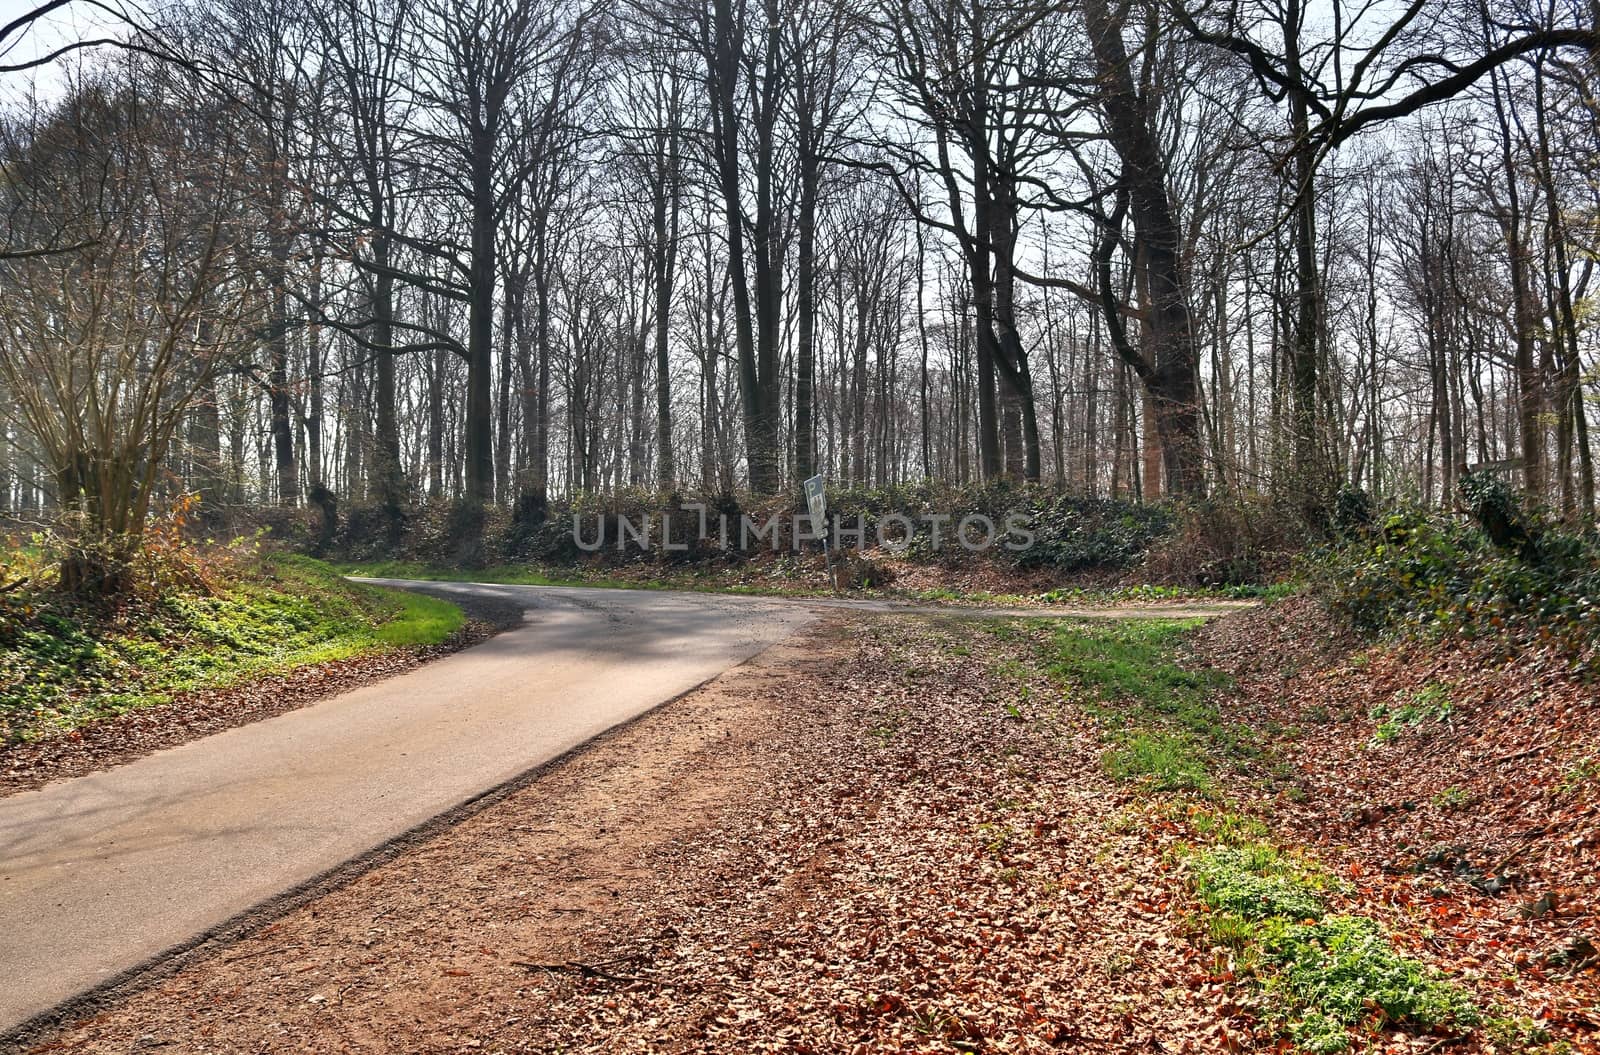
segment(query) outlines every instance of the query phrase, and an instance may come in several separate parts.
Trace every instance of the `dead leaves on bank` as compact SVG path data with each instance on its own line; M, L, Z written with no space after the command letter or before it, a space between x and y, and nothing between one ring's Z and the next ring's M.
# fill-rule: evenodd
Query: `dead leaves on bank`
M1287 1051L1246 973L1192 934L1198 909L1172 851L1189 836L1192 817L1103 775L1097 725L1034 674L1036 640L961 621L874 617L816 645L825 654L747 675L760 704L690 695L568 763L582 802L611 802L592 822L593 863L572 843L551 842L543 825L574 826L537 784L288 919L212 977L175 978L135 1009L88 1024L67 1050L115 1050L119 1039L160 1034L179 1050L673 1053L1082 1052L1086 1053ZM1212 623L1196 644L1201 656L1239 677L1238 712L1271 746L1252 772L1227 776L1223 793L1246 801L1282 844L1307 846L1344 884L1334 909L1380 918L1401 949L1442 969L1486 1003L1542 1022L1576 1051L1594 1050L1593 791L1566 768L1600 741L1587 695L1557 677L1491 668L1464 651L1379 654L1354 667L1315 610L1299 602ZM1394 736L1377 742L1373 700L1406 700L1439 681L1450 683L1450 714L1399 720ZM1368 1050L1419 1053L1491 1051L1492 1036L1375 1035ZM646 733L692 726L692 753ZM1496 894L1473 882L1515 873L1517 881ZM640 786L645 760L661 779Z
M1209 624L1195 641L1198 655L1239 678L1235 717L1261 730L1269 747L1261 763L1227 790L1248 799L1278 837L1308 846L1349 884L1348 903L1383 920L1399 946L1472 988L1484 1005L1529 1018L1576 1051L1600 1051L1600 971L1589 953L1600 937L1600 708L1595 687L1576 680L1555 657L1530 652L1508 662L1488 646L1457 642L1349 649L1347 641L1326 649L1316 627L1338 632L1309 599ZM1493 1040L1480 1035L1449 1050L1477 1050ZM1502 1042L1497 1051L1525 1050Z

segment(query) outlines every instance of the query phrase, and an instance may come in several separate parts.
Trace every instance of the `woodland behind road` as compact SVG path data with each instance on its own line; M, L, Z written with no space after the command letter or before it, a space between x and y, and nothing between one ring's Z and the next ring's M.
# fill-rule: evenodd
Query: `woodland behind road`
M117 6L50 0L0 24L0 783L0 811L317 717L506 653L521 612L485 597L554 586L658 591L596 605L694 605L663 590L829 598L816 631L594 743L467 817L451 816L236 940L221 940L18 1043L113 1049L635 1050L1594 1051L1594 842L1600 566L1594 461L1600 352L1600 38L1595 0L1080 0L627 0L174 0ZM677 535L694 509L719 522L789 522L810 496L877 545L774 529L759 552ZM515 754L463 685L428 696L446 734L418 749L434 762ZM952 553L931 524L1025 523L1028 546ZM575 645L619 666L632 639L591 610ZM96 911L60 896L62 945L93 960ZM649 660L670 665L716 643L672 625ZM640 531L591 551L578 528L600 520ZM393 590L396 580L498 583L464 593ZM1264 602L1191 626L1182 605ZM531 685L561 686L560 668L523 655ZM1119 620L1034 621L1097 606ZM960 606L961 619L889 606ZM51 816L27 826L49 855ZM394 775L397 803L425 781ZM571 727L567 748L610 721Z
M641 0L620 6L565 0L175 0L112 14L100 35L49 4L6 24L8 90L0 98L0 274L11 294L0 303L0 507L33 524L70 512L68 587L114 591L149 516L186 494L215 510L248 504L314 511L324 546L355 511L360 535L396 548L422 502L458 504L450 531L465 562L481 563L485 518L507 512L526 546L556 506L597 494L787 495L815 473L847 487L1042 483L1088 497L1274 499L1286 517L1321 531L1344 489L1445 507L1468 470L1493 470L1569 518L1594 515L1596 168L1596 25L1588 0L1219 5L1180 0L944 6L924 0Z

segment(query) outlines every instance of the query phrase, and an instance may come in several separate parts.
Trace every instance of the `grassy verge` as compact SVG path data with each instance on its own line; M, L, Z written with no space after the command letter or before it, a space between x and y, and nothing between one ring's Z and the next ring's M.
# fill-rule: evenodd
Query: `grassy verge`
M47 597L7 606L0 618L0 743L40 739L66 732L93 720L168 702L184 691L223 688L253 677L390 649L423 647L444 642L461 629L465 617L456 606L431 598L346 581L331 567L306 558L281 556L233 570L213 589L177 589L114 613L91 615L53 605Z
M1261 992L1263 1015L1298 1051L1341 1052L1378 1031L1396 1029L1419 1033L1462 1033L1482 1028L1494 1035L1514 1036L1523 1051L1538 1040L1535 1030L1481 1009L1467 992L1430 967L1399 952L1379 924L1361 915L1331 912L1328 903L1339 887L1310 859L1273 844L1263 823L1232 811L1220 790L1223 772L1259 754L1248 729L1225 719L1225 680L1214 673L1187 669L1181 655L1182 641L1195 622L1147 620L1106 625L1080 624L1057 628L1045 647L1043 663L1075 704L1098 721L1107 749L1103 760L1108 775L1157 795L1152 814L1184 821L1190 840L1179 855L1196 905L1193 920L1196 941L1216 953L1215 975L1246 979Z
M1248 730L1226 721L1214 703L1224 681L1215 673L1189 671L1177 661L1175 652L1184 635L1200 624L1198 620L1132 620L1111 624L1073 624L1057 630L1050 644L1049 672L1057 682L1076 690L1073 702L1098 719L1109 748L1103 761L1108 774L1116 779L1142 782L1157 791L1213 793L1211 766L1224 757L1250 754Z

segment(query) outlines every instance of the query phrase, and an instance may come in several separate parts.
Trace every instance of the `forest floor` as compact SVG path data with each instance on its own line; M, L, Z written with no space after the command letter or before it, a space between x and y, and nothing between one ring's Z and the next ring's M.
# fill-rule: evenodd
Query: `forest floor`
M755 1052L998 1051L1598 1051L1595 903L1600 719L1579 685L1531 656L1509 666L1461 649L1359 648L1308 603L1297 599L1211 621L1090 623L834 614L809 641L792 640L594 744L438 836L64 1030L35 1051Z

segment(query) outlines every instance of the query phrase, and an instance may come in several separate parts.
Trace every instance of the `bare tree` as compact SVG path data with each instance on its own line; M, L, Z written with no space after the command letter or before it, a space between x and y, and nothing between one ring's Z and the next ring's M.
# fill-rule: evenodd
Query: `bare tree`
M12 185L25 187L37 210L52 202L40 224L72 232L75 249L9 260L2 265L7 293L0 301L0 328L5 333L0 379L51 474L55 499L68 517L69 546L61 568L62 587L75 592L114 593L125 588L164 469L164 459L194 400L244 345L251 306L260 300L252 288L238 175L242 152L236 142L191 136L180 101L140 86L140 73L103 77L76 85L65 101L14 132L5 145Z

